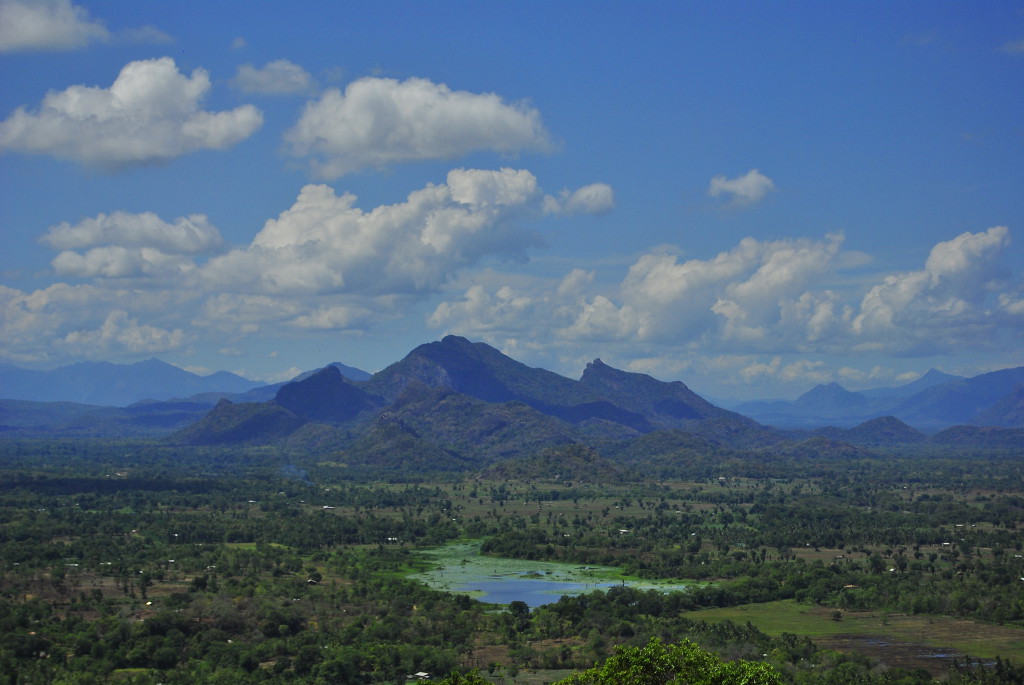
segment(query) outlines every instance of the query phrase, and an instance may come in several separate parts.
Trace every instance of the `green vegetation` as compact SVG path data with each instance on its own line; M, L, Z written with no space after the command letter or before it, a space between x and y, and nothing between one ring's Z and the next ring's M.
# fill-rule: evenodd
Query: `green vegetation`
M726 662L688 641L675 645L664 645L655 637L644 647L622 647L601 665L558 681L554 685L619 685L626 683L637 685L773 685L782 683L778 673L766 664L754 662ZM455 674L442 681L442 685L486 685L490 683L476 672L465 675Z
M1009 452L833 456L731 451L679 434L654 457L663 467L648 479L633 473L638 457L608 449L624 478L600 485L581 476L597 458L579 447L520 462L505 480L483 471L466 478L458 473L395 469L395 463L350 465L277 447L181 447L130 441L4 441L0 448L0 683L400 683L419 671L454 682L603 683L646 660L666 667L652 682L693 682L689 664L716 683L746 672L754 682L833 683L1013 682L1024 677L1024 553L1019 533L1024 523L1024 466ZM438 566L467 558L478 545L493 571L526 560L539 576L557 576L557 564L608 568L611 578L682 583L686 589L667 591L620 585L531 608L519 600L499 608L418 580ZM578 472L550 469L563 453ZM449 558L430 557L430 550L449 549Z

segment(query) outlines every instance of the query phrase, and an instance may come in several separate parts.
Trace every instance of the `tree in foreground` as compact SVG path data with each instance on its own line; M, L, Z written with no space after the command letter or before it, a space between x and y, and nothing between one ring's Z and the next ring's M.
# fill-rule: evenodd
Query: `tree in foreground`
M620 647L617 653L600 665L557 682L555 685L780 685L782 681L777 671L766 663L742 661L727 662L687 640L677 644L664 644L657 638L652 638L645 647ZM442 681L442 685L489 685L477 672L465 675L454 674Z

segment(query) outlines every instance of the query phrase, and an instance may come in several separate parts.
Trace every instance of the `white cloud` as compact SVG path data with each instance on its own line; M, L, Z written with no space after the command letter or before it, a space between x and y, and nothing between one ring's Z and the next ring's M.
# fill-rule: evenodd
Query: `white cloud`
M0 0L0 52L10 52L36 50L68 50L84 47L91 43L109 40L110 34L101 22L92 19L85 8L74 5L68 0Z
M142 290L106 287L94 284L72 285L59 283L29 293L0 285L0 358L12 361L26 362L73 358L105 359L122 354L156 353L180 348L190 340L180 322L180 312L193 305L199 295L186 290Z
M193 270L195 266L191 260L180 255L171 255L152 248L129 248L114 245L93 248L83 253L64 251L52 260L52 265L57 275L84 278L170 277L183 275Z
M580 188L574 191L563 190L558 197L546 196L544 202L544 212L551 214L599 214L609 212L615 205L613 189L606 183L595 183Z
M114 37L116 42L121 42L131 44L166 44L173 43L174 39L170 35L156 27L151 25L147 25L137 28L124 30Z
M530 171L505 168L496 170L452 169L442 184L431 184L410 193L404 201L363 210L356 206L356 197L322 185L306 185L292 206L266 222L248 245L225 251L220 233L203 214L164 220L154 213L111 212L52 226L39 241L57 252L51 265L60 276L87 281L79 284L60 283L30 293L0 286L0 359L25 362L62 358L96 358L186 348L202 332L218 335L218 346L243 350L242 339L327 331L360 331L407 313L413 305L449 286L455 277L485 260L522 260L540 238L524 222L541 217L544 194ZM573 270L555 289L557 299L565 304L560 324L570 326L578 302L593 282L593 273ZM528 294L501 287L492 297L508 310L509 321L525 317L524 307L546 316L545 302L533 303Z
M268 62L263 68L258 68L250 64L240 66L236 75L231 82L232 86L245 93L254 93L272 95L281 95L307 93L315 87L311 75L301 67L285 59Z
M479 287L471 288L461 299L440 304L429 320L432 325L472 335L489 333L493 329L531 331L530 339L619 342L626 344L677 345L682 341L736 347L793 348L834 334L839 322L832 293L809 291L835 266L843 237L834 234L823 241L787 240L764 242L747 237L734 249L707 260L693 259L680 263L675 255L661 252L645 254L636 260L617 289L594 292L594 274L575 269L556 285L540 284L537 288L516 290L516 297L491 295ZM512 300L519 304L514 308L507 305Z
M797 240L759 241L752 238L744 238L737 247L710 260L691 259L680 264L674 255L654 253L642 256L630 269L621 287L621 296L629 317L640 324L633 334L644 340L663 341L675 339L684 334L690 336L719 332L719 342L731 339L747 343L763 339L766 345L783 344L792 338L792 332L776 330L784 311L789 313L789 325L805 322L792 320L801 308L792 306L804 293L833 268L842 242L842 235L831 235L825 241ZM819 313L818 328L822 326Z
M165 222L152 212L138 214L114 212L85 219L74 225L65 222L51 228L39 241L61 251L51 264L61 276L113 278L143 277L154 278L178 277L196 268L191 256L218 250L222 245L221 235L204 214L180 217L172 223Z
M993 335L997 327L1020 330L1024 320L1020 283L1008 284L997 259L1010 241L1007 228L998 227L977 233L967 233L935 245L920 271L888 275L875 284L838 277L835 272L864 263L862 259L849 260L842 250L842 235L831 235L822 240L797 239L767 241L745 238L735 247L710 259L681 260L673 254L659 251L640 256L616 286L595 279L592 273L576 269L559 284L540 280L511 287L477 285L437 306L428 321L434 327L503 344L506 339L546 341L555 347L602 346L627 360L643 349L645 358L676 369L680 359L693 360L708 354L748 357L733 370L751 384L771 378L796 384L843 378L862 381L894 377L895 372L874 365L864 372L851 363L832 370L805 356L822 354L846 356L882 352L913 356L948 352L968 345L985 346L1002 344ZM751 354L772 356L752 359Z
M136 214L120 211L116 211L109 214L102 213L93 218L87 218L74 225L65 222L50 228L40 241L56 249L69 250L115 244L123 246L141 246L157 248L169 253L182 254L197 254L218 249L222 244L221 236L205 215L199 214L177 218L172 224L161 220L155 213L147 212Z
M717 198L724 195L731 199L733 204L742 206L751 205L760 201L770 192L775 191L775 186L772 180L754 168L744 175L734 178L728 178L723 175L716 176L711 179L708 191L709 196Z
M371 311L362 307L346 305L330 305L320 307L313 311L296 317L287 324L302 329L327 330L343 330L364 324L372 315Z
M101 325L96 329L73 330L64 337L63 343L66 348L78 351L79 355L95 357L113 354L152 354L170 351L182 347L185 341L185 333L179 328L169 330L146 324L142 324L122 309L113 309L107 316Z
M911 352L917 349L941 349L969 342L985 344L986 332L995 322L986 302L990 293L995 289L1000 272L998 258L1009 243L1010 236L1007 227L998 226L981 233L964 233L949 241L939 243L932 249L922 270L889 275L865 294L851 325L852 332L868 349Z
M739 374L748 383L760 378L765 377L773 378L777 377L782 364L781 357L776 356L767 362L760 361L752 362L740 369Z
M430 185L409 195L404 203L380 206L367 213L355 206L356 196L347 193L339 196L327 185L306 185L291 208L267 222L248 248L236 250L208 262L202 273L206 282L220 288L244 288L248 291L269 294L361 293L365 295L402 294L431 291L447 281L456 271L485 257L522 258L526 249L538 243L535 234L517 226L511 219L532 209L539 194L534 176L526 170L502 169L498 171L456 169L449 172L446 185Z
M173 59L165 58L132 62L125 66L109 89L81 86L47 94L39 110L32 113L21 107L0 124L0 149L49 155L111 170L133 165L164 162L187 153L203 149L225 149L246 138L262 125L262 113L250 104L232 110L213 113L201 110L200 104L211 85L205 69L195 69L190 77L180 73Z
M265 326L273 327L301 315L304 310L303 302L295 299L240 293L215 293L208 296L191 322L193 326L209 328L222 332L247 335L257 333Z
M481 149L510 155L528 149L546 150L551 146L537 110L522 104L507 104L497 95L454 91L443 84L436 84L426 79L412 78L405 81L367 77L350 83L343 94L338 88L330 88L317 100L309 103L295 126L285 136L291 155L298 157L309 157L311 170L318 178L331 179L366 168L380 168L394 163L433 159L453 159Z

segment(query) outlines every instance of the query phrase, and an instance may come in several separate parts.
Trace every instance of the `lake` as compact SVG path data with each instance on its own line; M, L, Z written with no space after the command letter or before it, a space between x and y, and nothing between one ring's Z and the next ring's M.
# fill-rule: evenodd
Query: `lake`
M483 602L504 605L516 600L525 602L531 608L558 601L562 595L575 595L622 585L644 590L655 589L664 592L686 589L687 585L675 581L671 582L623 580L621 569L613 567L584 566L553 562L531 561L481 556L479 542L459 542L421 553L438 566L433 570L408 576L437 589L469 595Z

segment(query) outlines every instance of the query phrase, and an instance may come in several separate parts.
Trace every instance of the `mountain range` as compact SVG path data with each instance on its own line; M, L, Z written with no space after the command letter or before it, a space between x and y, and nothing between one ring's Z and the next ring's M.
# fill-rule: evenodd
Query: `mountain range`
M222 370L209 376L200 376L156 359L126 365L120 365L107 362L82 362L47 371L24 369L9 365L0 365L0 398L43 402L71 402L107 406L124 406L143 400L169 400L173 398L183 398L206 392L242 393L264 384Z
M0 434L72 437L107 437L158 436L184 427L200 419L224 397L239 402L262 402L271 400L286 383L267 385L222 371L204 377L155 359L133 364L121 365L104 362L85 362L46 371L24 369L0 363ZM362 381L370 378L370 373L336 362L330 365L353 380ZM301 374L297 379L306 378L316 371Z
M200 377L154 360L118 369L96 364L113 386L155 399L119 406L99 406L82 402L43 402L20 399L0 400L0 430L8 435L149 436L189 445L268 445L323 454L343 455L347 464L381 469L406 468L418 463L442 470L480 469L548 453L572 455L574 473L590 458L576 448L599 448L601 455L615 454L623 465L661 459L670 466L673 455L684 453L697 457L721 449L782 449L802 453L858 454L857 450L896 445L978 445L1017 448L1024 442L1024 366L965 379L934 371L906 386L851 393L835 383L816 387L794 402L746 403L733 412L705 400L681 382L664 382L647 375L618 370L595 358L577 380L523 364L486 344L450 336L415 348L405 358L372 375L338 363L302 374L289 382L264 386L227 374ZM82 392L85 364L39 374L38 396L63 398ZM18 376L2 366L0 395L8 394L7 379ZM62 373L68 378L66 393L60 393ZM205 383L223 382L230 387L215 389ZM118 381L122 373L136 378ZM147 378L154 383L141 391Z
M846 390L836 383L816 386L792 402L778 400L744 403L734 406L735 410L760 422L783 428L811 428L825 425L849 427L883 416L892 416L921 430L934 431L957 425L988 425L1024 429L1024 366L987 373L968 378L946 374L933 369L916 381L903 386L855 392Z
M195 445L249 444L322 451L338 455L347 465L389 469L410 468L410 463L427 463L446 470L489 469L494 473L536 469L538 455L562 454L559 467L576 474L587 453L578 449L599 448L601 455L615 454L619 464L650 466L662 458L666 467L682 453L698 458L724 450L774 448L798 456L806 454L863 455L863 450L878 447L955 444L1014 449L1024 443L1024 431L1016 428L960 427L931 436L892 416L872 417L855 426L783 431L708 402L680 382L663 382L644 374L618 370L597 359L587 365L578 381L523 364L482 343L452 336L414 348L406 357L361 382L349 380L331 366L280 388L273 400L261 403L221 401L206 417L170 437L173 441ZM877 392L874 397L850 393L838 386L822 386L809 393L797 407L821 407L828 411L867 411L872 402L897 402L901 406L949 410L942 397L962 405L965 392L981 402L1012 382L1013 374L996 374L971 383L972 379L945 379L936 374L904 392ZM1016 420L1021 402L1008 392L1009 399L992 403L992 411Z

